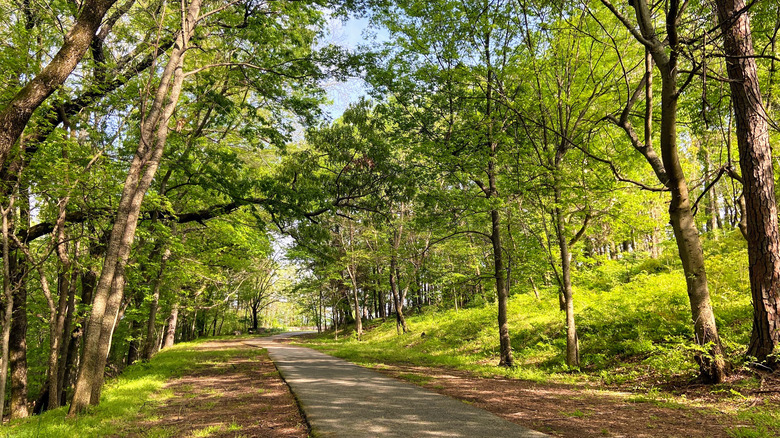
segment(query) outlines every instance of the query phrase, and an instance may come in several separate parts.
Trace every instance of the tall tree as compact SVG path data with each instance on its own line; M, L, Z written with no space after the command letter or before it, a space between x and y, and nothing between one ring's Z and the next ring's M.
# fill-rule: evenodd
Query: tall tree
M753 327L747 354L755 357L762 362L768 361L774 366L778 361L776 355L780 340L780 235L776 203L772 151L769 139L767 116L762 102L752 37L750 16L744 0L715 0L719 22L723 35L724 49L736 124L736 130L744 192L750 279L753 308Z
M82 411L90 404L98 404L103 378L103 371L123 294L125 278L124 272L137 226L142 200L156 173L169 134L168 123L178 102L185 76L183 69L185 55L199 19L201 0L195 0L180 12L182 17L176 42L163 72L153 100L141 126L141 139L125 182L117 213L108 243L102 271L94 295L90 320L85 333L83 360L69 414L74 415Z
M726 366L710 298L701 240L694 219L688 184L682 167L678 145L677 122L678 102L681 91L678 77L683 46L678 31L687 3L682 4L677 0L671 0L651 6L646 0L633 0L628 7L633 9L636 21L630 20L608 0L602 0L603 4L616 16L630 33L649 53L661 77L661 116L660 137L661 161L649 154L651 145L641 144L626 122L627 112L638 97L638 92L634 93L619 120L638 150L642 151L661 181L672 193L669 208L670 219L685 277L695 331L696 343L704 347L708 353L697 356L703 378L718 383L725 378ZM659 17L664 24L665 38L655 24Z

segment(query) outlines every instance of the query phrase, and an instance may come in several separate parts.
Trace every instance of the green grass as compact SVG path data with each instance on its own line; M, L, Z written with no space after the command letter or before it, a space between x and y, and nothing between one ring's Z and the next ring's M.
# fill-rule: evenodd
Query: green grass
M119 376L106 384L100 404L75 418L66 418L67 407L49 411L41 415L14 421L7 425L0 427L0 437L28 438L39 437L43 438L78 437L101 437L119 434L139 418L154 416L154 406L159 406L164 400L173 396L172 391L162 388L166 381L179 376L188 371L212 362L223 362L236 357L254 357L261 353L260 349L195 350L195 344L215 339L211 338L188 343L183 343L159 352L149 363L138 363L129 367ZM172 437L174 432L162 426L141 432L143 437Z
M777 436L780 431L780 413L774 411L763 409L759 407L748 408L737 413L737 420L750 424L750 426L735 426L728 429L729 436L736 438L761 438L773 436Z
M694 357L696 351L685 282L674 245L670 243L659 258L653 259L641 254L631 254L620 260L577 258L578 270L574 274L574 296L582 365L574 371L565 365L565 345L564 314L559 311L555 287L542 288L540 300L536 300L529 285L513 286L509 306L509 327L516 367L509 369L498 366L497 306L493 303L459 310L428 308L407 318L411 333L397 335L394 321L369 321L362 342L343 334L336 341L331 332L303 342L310 346L353 362L376 367L392 364L450 367L488 376L496 375L536 381L569 383L585 381L624 387L636 392L627 400L636 403L650 403L670 409L681 409L695 402L657 390L658 383L693 380L698 373ZM719 238L704 241L709 288L719 330L728 360L736 370L744 364L743 354L749 341L752 319L746 244L737 230ZM746 408L744 393L758 386L758 379L744 379L734 384L712 386L711 392L722 397L743 425L729 427L729 433L736 438L780 436L780 415L766 407ZM566 415L577 417L588 414L575 411Z
M489 304L473 308L439 310L431 308L407 318L411 332L398 336L394 321L369 323L362 342L347 335L335 341L330 333L305 342L311 346L354 362L365 364L390 363L453 367L487 375L500 375L537 381L571 382L581 380L594 380L609 384L637 384L637 390L664 380L693 378L697 370L690 311L684 278L674 248L667 248L658 260L631 254L623 260L577 259L583 263L574 274L574 298L581 354L581 367L574 371L565 365L565 339L564 314L559 311L557 293L554 287L542 288L540 300L535 299L529 286L520 285L513 288L509 304L510 335L516 367L508 369L498 367L497 305ZM737 232L705 242L709 285L718 325L729 360L738 366L748 341L752 321L745 244Z
M422 375L409 373L403 373L398 375L398 377L408 381L419 385L423 385L433 380L433 378L429 376Z

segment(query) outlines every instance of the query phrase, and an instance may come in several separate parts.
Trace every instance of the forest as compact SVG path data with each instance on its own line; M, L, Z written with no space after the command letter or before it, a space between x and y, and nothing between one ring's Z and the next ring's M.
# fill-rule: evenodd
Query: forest
M596 0L366 1L164 0L0 0L0 201L3 289L0 303L0 415L15 420L64 406L72 418L99 404L105 380L177 343L199 338L291 326L317 327L321 349L348 348L340 354L452 366L484 366L516 378L587 378L608 383L652 379L717 385L747 376L758 386L777 368L780 337L780 239L774 171L780 164L771 147L778 139L780 4L772 1L714 0ZM333 22L367 23L359 45L343 44L333 34ZM347 95L348 108L337 113L329 110L340 93Z

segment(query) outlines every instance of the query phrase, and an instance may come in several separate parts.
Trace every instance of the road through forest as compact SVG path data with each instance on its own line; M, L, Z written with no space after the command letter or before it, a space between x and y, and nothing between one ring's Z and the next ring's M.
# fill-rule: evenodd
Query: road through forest
M373 371L311 349L278 342L295 334L283 334L265 338L260 338L244 341L249 344L267 349L271 358L297 398L311 427L314 436L347 438L368 437L503 437L540 438L546 435L509 422L474 406L383 375Z

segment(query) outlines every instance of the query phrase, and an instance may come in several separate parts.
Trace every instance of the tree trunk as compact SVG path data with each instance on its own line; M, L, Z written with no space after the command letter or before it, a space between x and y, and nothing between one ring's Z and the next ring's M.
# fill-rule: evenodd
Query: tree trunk
M397 259L395 255L391 255L390 263L389 278L392 296L393 296L393 302L396 312L396 318L397 332L400 336L401 332L406 333L408 330L403 312L403 303L401 302L399 290L397 282L396 272L397 270Z
M256 333L258 330L259 323L258 312L259 302L254 302L250 304L252 320L252 330Z
M161 259L160 269L157 276L155 278L153 287L152 300L150 304L150 310L147 325L146 342L142 357L143 360L149 360L155 352L157 341L155 334L156 319L158 310L160 293L164 270L171 253L170 248L166 248Z
M490 238L493 250L494 266L494 274L496 285L496 292L498 304L498 318L500 353L500 360L499 365L509 367L513 366L511 343L508 326L508 290L505 283L505 271L503 251L500 232L501 227L500 218L500 212L494 208L490 210L491 224L491 231ZM498 145L493 138L493 117L492 110L493 74L490 64L490 33L485 35L485 51L488 67L486 90L486 115L488 122L487 145L488 149L488 166L487 170L488 184L486 195L488 199L498 196L496 177L496 166Z
M356 331L358 340L361 340L362 335L363 331L362 326L362 315L359 298L358 289L357 285L356 280L350 268L347 268L352 284L353 300L354 304L355 314Z
M70 263L61 266L58 275L58 301L56 309L51 313L50 330L50 349L48 375L49 392L48 409L54 409L60 407L60 390L62 387L59 380L60 376L60 356L68 302L70 287L69 283L70 279ZM40 275L44 275L43 270Z
M91 379L92 385L90 395L90 404L95 405L99 404L105 373L105 369L112 343L114 330L117 324L120 314L121 306L124 296L123 292L125 279L124 276L124 265L116 271L117 276L112 286L112 290L106 305L106 314L102 321L100 328L100 337L96 352L96 366L95 373ZM76 392L78 392L78 380ZM86 355L86 344L85 346L85 357ZM74 401L76 394L74 393Z
M175 335L177 327L179 308L178 303L174 303L172 308L171 313L168 319L168 327L165 336L164 341L163 348L169 348L173 346L175 341Z
M102 385L106 354L111 345L100 345L110 341L114 325L112 320L115 316L109 306L110 302L121 302L124 284L123 271L128 259L138 221L142 201L156 173L168 137L168 122L174 111L181 91L184 78L182 67L189 40L193 34L202 0L192 0L186 12L182 10L182 29L161 76L155 97L141 127L141 139L127 175L109 240L100 277L95 293L90 321L85 334L83 362L80 369L73 400L68 415L73 416L85 409L91 401L98 402L93 395L101 390L94 385ZM116 278L121 280L118 288L112 287Z
M666 12L666 28L667 38L663 41L659 40L650 9L646 0L634 0L631 4L636 15L638 29L623 21L636 38L648 51L659 70L662 82L660 139L661 165L655 160L651 160L645 155L659 179L672 192L669 209L670 219L684 272L693 319L696 343L706 349L707 354L698 354L696 359L699 364L703 379L714 382L721 382L725 376L725 363L710 301L701 242L691 209L688 187L678 154L676 125L677 121L678 88L677 83L679 48L680 41L677 32L680 9L680 2L669 2ZM615 15L621 15L608 0L601 0ZM633 103L629 102L624 115ZM645 143L644 148L651 147Z
M718 16L723 26L724 47L735 118L744 196L743 219L746 224L746 237L748 244L749 268L753 309L753 327L747 355L774 366L779 362L774 356L780 343L780 243L772 161L772 153L768 135L767 116L764 111L755 61L749 13L744 11L745 4L744 0L716 0Z
M670 218L685 276L697 343L707 349L707 354L698 354L697 358L703 377L708 381L719 383L725 378L725 363L710 300L702 248L699 235L691 209L688 187L678 156L676 127L677 103L676 70L667 68L662 73L662 106L660 143L662 152L662 158L669 180L667 186L671 192L671 200L669 208Z
M80 342L83 332L80 326L71 331L68 341L69 344L67 354L64 358L64 368L62 376L62 389L61 404L64 405L67 401L69 389L74 385L74 378L78 367Z
M555 207L553 213L556 227L556 231L561 261L561 293L563 297L566 319L567 346L566 347L566 362L569 367L579 367L579 346L574 314L573 293L571 279L571 256L569 246L566 238L562 213L560 207ZM555 206L560 205L561 200L560 190L556 187Z
M58 394L60 394L60 406L67 404L66 389L71 382L65 379L68 365L68 358L72 356L70 350L73 345L72 338L72 330L75 308L76 282L78 278L78 270L71 268L69 283L67 310L63 327L60 352L58 385ZM79 254L79 246L77 242L75 250L75 254Z
M9 216L12 212L13 204L13 198L11 198L10 204L7 208L3 208L2 217L2 246L3 268L3 296L5 305L2 322L2 333L0 337L0 423L2 423L5 403L5 394L8 369L10 335L11 323L14 303L11 284L11 278L9 244Z
M27 289L25 268L22 260L16 255L10 260L13 261L12 272L13 284L17 285L13 295L13 307L9 343L9 360L11 384L10 405L10 418L24 418L29 415L28 406L28 375L27 352L27 328L28 324L27 313Z
M138 340L137 339L138 332L137 325L136 321L132 320L129 323L129 331L131 338L128 345L128 351L126 359L126 365L129 366L136 362L138 360L139 356Z

